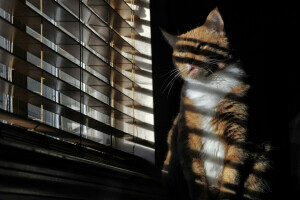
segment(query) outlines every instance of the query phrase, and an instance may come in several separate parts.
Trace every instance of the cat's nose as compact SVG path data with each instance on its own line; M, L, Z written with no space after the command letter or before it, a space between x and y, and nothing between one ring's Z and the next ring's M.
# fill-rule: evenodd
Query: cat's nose
M186 65L188 73L190 73L195 69L197 69L189 64Z
M188 64L186 65L187 69L189 75L194 75L198 73L200 69L196 67L191 66L193 65Z

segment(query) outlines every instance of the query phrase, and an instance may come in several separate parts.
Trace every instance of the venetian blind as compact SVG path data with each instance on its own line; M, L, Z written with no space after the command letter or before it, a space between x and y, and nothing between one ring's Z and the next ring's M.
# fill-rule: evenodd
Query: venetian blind
M138 18L135 12L137 7L134 1L113 0L1 0L0 9L0 76L0 118L2 122L20 126L32 131L43 133L73 143L82 143L91 147L96 143L141 156L153 161L154 152L153 114L151 106L152 102L152 90L141 86L151 73L143 68L143 62L136 62L137 57L144 55L136 47L137 38L143 38L136 28L136 22Z

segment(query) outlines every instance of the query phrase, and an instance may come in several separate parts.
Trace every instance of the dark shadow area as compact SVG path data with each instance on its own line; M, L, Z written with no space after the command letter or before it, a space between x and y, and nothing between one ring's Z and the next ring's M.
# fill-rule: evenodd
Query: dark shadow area
M165 74L174 69L172 61L172 49L161 34L159 28L177 35L184 33L203 24L209 12L217 6L224 20L225 30L236 57L243 65L247 75L247 82L251 86L246 98L249 109L249 119L246 125L249 132L249 142L260 144L265 141L271 141L274 149L271 154L273 165L270 179L272 191L268 199L289 199L299 191L294 175L289 174L291 168L296 169L297 153L290 154L292 148L289 139L289 125L300 110L300 98L297 94L300 89L300 80L296 72L297 66L297 51L293 47L299 45L299 40L295 30L299 13L294 2L290 1L232 1L212 1L204 0L196 1L188 0L183 2L179 0L151 1L152 46L154 89L156 156L156 168L161 169L167 151L166 136L179 109L180 92L183 81L177 80L168 95L161 93L161 88L166 78ZM295 144L293 149L298 148Z
M291 174L290 174L292 178L292 190L293 190L295 194L300 192L300 160L295 158L299 158L300 156L300 113L298 114L297 114L291 122L290 125L290 143L291 147L290 150Z

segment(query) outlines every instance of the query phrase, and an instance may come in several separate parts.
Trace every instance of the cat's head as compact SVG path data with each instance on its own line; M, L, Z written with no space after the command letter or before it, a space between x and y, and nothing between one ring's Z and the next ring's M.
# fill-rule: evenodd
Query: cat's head
M162 31L164 36L173 48L173 58L175 65L178 69L184 79L200 79L204 77L208 77L212 74L225 68L228 63L232 60L232 56L226 35L225 36L224 24L223 20L217 8L210 12L205 22L202 26L196 28L184 34L177 36Z

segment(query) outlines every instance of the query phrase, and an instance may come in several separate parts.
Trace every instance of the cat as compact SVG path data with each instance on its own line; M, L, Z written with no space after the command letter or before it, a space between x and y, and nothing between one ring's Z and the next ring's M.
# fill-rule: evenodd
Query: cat
M264 173L270 169L270 162L267 156L271 149L269 144L254 145L247 140L247 132L246 128L247 118L247 106L243 102L250 86L244 82L246 75L239 61L235 59L225 33L224 22L218 8L214 8L209 14L204 24L184 34L177 36L172 35L162 30L164 36L173 49L173 61L184 82L181 94L180 110L168 135L168 151L162 171L166 185L170 187L173 199L188 199L188 197L180 197L181 186L186 183L189 198L193 200L236 199L261 199L270 189L267 181L264 177ZM179 180L182 175L183 180Z

